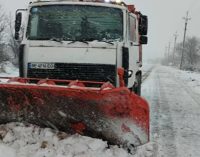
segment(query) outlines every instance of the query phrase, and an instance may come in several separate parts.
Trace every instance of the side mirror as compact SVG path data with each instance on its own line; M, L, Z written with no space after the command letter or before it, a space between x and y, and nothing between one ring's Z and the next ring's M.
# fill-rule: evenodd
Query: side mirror
M18 40L19 38L19 32L21 27L22 17L22 13L20 12L16 14L15 25L15 39Z
M147 44L148 42L148 37L146 36L140 36L140 44Z
M141 14L140 16L139 25L139 34L142 35L147 35L148 29L148 17L144 15Z

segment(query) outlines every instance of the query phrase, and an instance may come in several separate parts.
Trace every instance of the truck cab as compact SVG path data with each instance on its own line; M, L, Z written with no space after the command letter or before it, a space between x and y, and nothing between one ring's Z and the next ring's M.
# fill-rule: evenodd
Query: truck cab
M140 95L141 73L140 69L142 62L142 44L147 44L147 17L136 11L133 5L127 5L122 2L115 2L111 1L107 2L101 1L61 1L55 0L53 1L37 1L30 3L25 15L25 27L20 48L19 63L20 77L71 80L93 81L102 82L109 82L118 88L120 85L120 81L118 73L121 67L124 71L124 78L125 86L134 91ZM21 11L25 11L19 9L16 14L15 29L15 38L19 39L22 17Z

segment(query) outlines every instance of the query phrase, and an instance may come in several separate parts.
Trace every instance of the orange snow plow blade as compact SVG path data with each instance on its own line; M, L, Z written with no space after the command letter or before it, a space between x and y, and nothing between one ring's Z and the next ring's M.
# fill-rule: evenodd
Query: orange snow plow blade
M145 100L131 92L125 87L121 87L117 88L108 83L98 82L49 80L25 79L19 78L11 79L7 78L7 82L4 81L0 83L0 123L14 122L15 121L26 122L38 125L44 127L50 127L70 133L79 133L83 135L99 138L107 141L111 144L117 144L129 149L131 147L143 144L149 141L149 110L147 102Z

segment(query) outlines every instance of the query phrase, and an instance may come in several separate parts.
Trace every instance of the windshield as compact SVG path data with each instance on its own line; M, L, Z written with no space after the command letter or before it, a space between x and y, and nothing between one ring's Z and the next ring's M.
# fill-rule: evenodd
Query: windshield
M60 39L68 41L91 41L95 40L108 41L118 41L122 40L123 36L123 15L121 9L106 7L98 6L76 5L56 5L51 6L41 6L33 7L30 12L29 22L28 26L27 37L30 40L47 40Z

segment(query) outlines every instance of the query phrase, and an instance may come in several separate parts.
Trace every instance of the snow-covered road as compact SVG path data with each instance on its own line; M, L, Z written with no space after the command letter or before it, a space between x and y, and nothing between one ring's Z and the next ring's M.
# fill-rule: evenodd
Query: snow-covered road
M200 95L199 91L200 79L200 74L185 72L168 67L160 66L156 66L153 70L149 76L144 82L142 88L142 95L146 98L150 105L151 111L151 142L155 142L154 147L154 157L199 157L200 155Z

